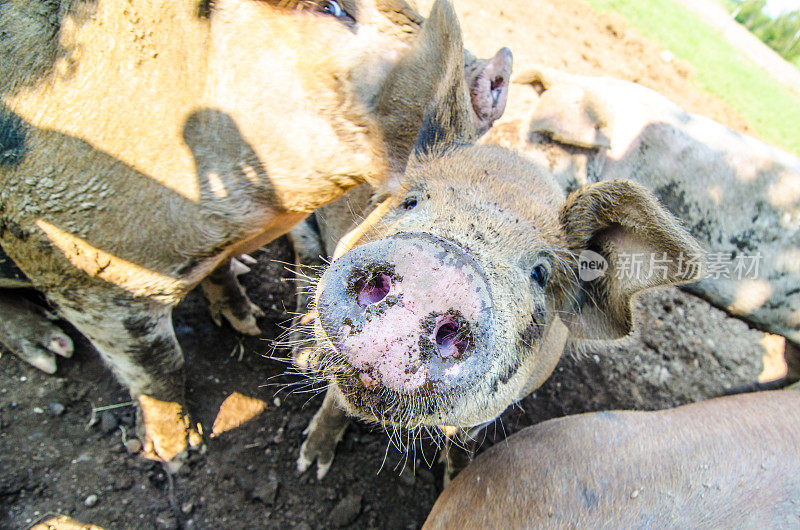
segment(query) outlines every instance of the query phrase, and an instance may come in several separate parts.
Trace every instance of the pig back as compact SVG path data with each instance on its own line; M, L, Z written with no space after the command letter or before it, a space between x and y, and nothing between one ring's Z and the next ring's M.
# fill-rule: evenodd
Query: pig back
M551 420L523 430L482 454L455 479L439 498L423 528L526 528L607 527L702 528L795 526L800 520L800 480L800 442L795 434L800 426L800 392L778 391L726 397L658 412L599 412Z

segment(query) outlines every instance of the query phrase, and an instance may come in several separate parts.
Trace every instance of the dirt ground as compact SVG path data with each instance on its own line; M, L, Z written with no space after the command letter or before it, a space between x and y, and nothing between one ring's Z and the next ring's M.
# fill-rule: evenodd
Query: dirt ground
M0 359L0 528L25 528L49 513L60 513L107 528L420 528L439 491L442 470L429 443L408 457L390 444L385 433L356 423L347 431L328 477L318 482L310 472L298 477L294 464L304 428L322 399L316 391L290 391L302 378L286 375L285 350L274 345L289 317L285 310L293 307L294 280L284 264L293 260L290 246L282 238L254 255L259 262L243 280L252 299L268 313L260 322L262 338L240 337L229 328L215 328L200 293L193 293L175 310L174 325L187 357L189 405L195 417L209 434L223 400L234 392L264 401L266 409L252 421L207 440L207 453L193 455L175 476L166 473L161 464L128 453L123 442L132 436L133 407L125 406L97 413L93 423L91 409L129 401L129 396L113 379L86 341L72 330L78 348L73 359L61 363L57 376L47 376L4 353ZM579 353L566 356L548 382L488 429L484 448L524 427L549 418L586 411L620 408L659 409L744 389L757 381L769 338L678 289L666 289L645 295L638 303L641 327L634 337L614 344L584 346ZM657 46L644 40L616 18L596 14L581 0L508 0L493 8L479 0L456 0L468 47L486 57L505 44L514 50L517 72L534 62L579 73L610 75L636 81L658 90L691 111L706 114L734 128L752 134L750 127L724 104L692 87L692 68L678 61L664 61Z

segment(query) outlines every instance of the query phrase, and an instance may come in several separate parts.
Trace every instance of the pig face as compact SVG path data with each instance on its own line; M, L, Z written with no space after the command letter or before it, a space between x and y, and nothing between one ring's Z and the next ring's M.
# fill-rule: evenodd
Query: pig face
M309 211L329 201L363 179L374 183L382 179L387 168L386 147L375 114L379 93L389 72L414 39L422 20L405 2L379 2L365 0L289 1L221 0L214 2L210 14L211 34L209 82L206 105L236 124L239 132L266 167L279 206L298 211ZM207 123L208 119L190 124L185 134L189 145L203 143L207 134L218 134L217 142L225 140L224 124ZM211 167L220 175L226 170L217 162ZM321 182L331 189L321 190Z
M393 207L365 231L352 250L333 262L318 284L316 337L323 350L321 364L327 377L338 390L340 404L350 413L363 418L398 425L434 425L473 426L496 418L534 379L540 383L550 372L561 351L551 351L545 338L556 321L563 321L575 336L585 338L619 338L631 330L631 295L647 287L691 280L700 272L681 267L681 263L698 260L702 251L647 190L627 181L611 181L582 188L566 200L550 175L528 161L502 148L470 145L417 157L388 203ZM624 254L657 255L668 270L644 269L633 275L622 274ZM590 279L580 273L579 254L588 249L609 264L604 276Z
M567 277L572 255L558 220L558 208L565 200L560 188L511 153L487 146L456 149L444 155L422 160L410 167L396 194L395 207L367 232L354 249L334 262L318 284L318 342L327 346L323 364L350 412L362 417L400 424L416 423L468 426L487 421L502 413L532 373L543 334L556 314L553 277Z

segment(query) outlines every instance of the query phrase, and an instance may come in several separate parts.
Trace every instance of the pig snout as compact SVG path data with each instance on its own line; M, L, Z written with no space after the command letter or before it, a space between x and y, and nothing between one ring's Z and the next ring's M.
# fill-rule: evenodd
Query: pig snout
M493 313L491 293L485 274L476 261L460 247L446 240L424 233L402 233L358 247L334 262L322 277L318 290L318 309L321 327L338 358L356 370L360 381L368 390L385 389L407 394L420 390L442 392L467 386L484 372L493 349Z

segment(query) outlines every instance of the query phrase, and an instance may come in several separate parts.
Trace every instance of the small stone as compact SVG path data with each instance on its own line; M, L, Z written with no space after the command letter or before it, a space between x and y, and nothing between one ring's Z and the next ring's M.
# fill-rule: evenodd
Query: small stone
M254 499L258 499L264 503L269 505L275 502L280 484L274 477L270 477L270 479L254 488L251 494Z
M174 515L169 511L164 511L159 513L156 517L156 527L170 530L177 529L179 526L178 521Z
M118 420L115 415L108 411L104 411L101 416L100 427L102 432L107 434L115 431L118 425Z
M121 491L130 489L133 485L134 482L131 476L127 475L122 475L115 479L113 486L114 491Z
M329 518L329 522L336 527L343 527L352 523L358 516L361 512L362 506L362 496L360 495L351 493L337 504L330 513Z
M640 492L639 489L635 489L630 495L630 499L634 499L638 497Z
M65 406L60 403L54 402L49 404L49 407L52 414L58 416L64 413L65 409Z
M275 397L273 401L274 406L276 407L280 407L281 405L281 400L279 397Z
M136 454L141 450L142 446L141 442L137 438L133 438L127 440L124 444L126 451L131 454Z
M275 435L273 436L272 441L273 444L281 444L284 440L284 432L285 432L283 427L280 427L277 431Z
M193 510L193 504L190 500L181 504L181 512L186 515L190 514Z
M91 508L95 506L98 502L98 496L94 494L90 494L92 495L87 496L85 500L84 501L84 505Z
M251 420L259 415L267 408L267 404L262 400L244 395L238 392L233 392L221 404L212 428L211 438L231 430Z
M163 463L163 468L168 474L172 475L176 475L184 467L185 459L185 452L179 454L171 461Z
M36 414L43 414L45 410L40 407L35 407L31 410Z
M82 453L77 457L71 461L72 464L76 464L82 462L87 462L91 460L91 455L87 452L83 452L85 453Z

